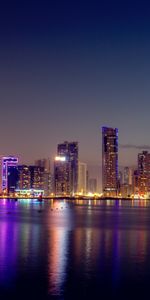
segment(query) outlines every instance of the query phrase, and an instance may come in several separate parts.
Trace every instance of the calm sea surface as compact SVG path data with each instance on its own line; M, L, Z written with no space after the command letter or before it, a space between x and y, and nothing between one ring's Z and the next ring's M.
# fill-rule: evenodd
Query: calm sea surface
M29 200L20 200L16 202L9 200L0 200L0 295L1 299L81 299L135 299L139 297L146 300L150 293L150 201L114 201L110 200L90 201L53 201L41 202Z

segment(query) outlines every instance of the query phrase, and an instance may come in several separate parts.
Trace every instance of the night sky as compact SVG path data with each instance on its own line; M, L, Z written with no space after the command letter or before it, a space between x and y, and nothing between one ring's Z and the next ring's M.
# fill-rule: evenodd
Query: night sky
M57 144L65 140L72 141L79 141L80 153L80 160L93 164L101 162L101 126L106 125L119 128L120 160L120 165L132 165L136 163L137 153L143 149L149 149L150 143L150 1L118 1L108 0L100 1L43 0L39 1L9 0L0 5L0 134L1 138L0 149L0 154L18 154L22 162L31 162L38 158L53 156L56 151Z

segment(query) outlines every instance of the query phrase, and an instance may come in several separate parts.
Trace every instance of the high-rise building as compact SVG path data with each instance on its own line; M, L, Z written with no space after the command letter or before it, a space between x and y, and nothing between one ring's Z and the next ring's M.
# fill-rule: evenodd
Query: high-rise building
M147 151L143 151L143 152L138 154L138 172L139 176L138 181L139 194L144 195L150 192L150 153Z
M23 190L27 189L25 190L27 190L31 188L31 178L29 166L25 165L19 165L18 168L18 189Z
M85 194L86 194L87 184L87 164L82 162L79 162L78 165L78 193Z
M116 128L102 127L102 178L103 194L107 196L115 196L117 195L118 185L118 129Z
M34 165L33 166L29 166L30 174L30 188L33 189L39 190L43 190L44 180L44 169L43 167L39 167Z
M51 168L50 159L48 158L46 159L40 159L35 161L35 164L36 166L44 168L43 179L43 184L44 194L45 196L49 196L53 191L52 177Z
M18 162L18 158L13 156L8 156L6 157L1 157L0 162L0 170L1 174L0 179L1 193L5 192L6 193L14 192L16 187L17 187L18 178L17 171Z
M122 184L120 186L120 190L121 196L127 198L125 197L130 197L133 191L133 186L132 181L133 177L132 172L132 168L128 167L124 167L123 172L123 177Z
M55 156L54 167L54 186L55 194L59 196L66 195L70 195L70 163L67 159L66 156L57 156L56 158Z
M62 156L66 158L66 162L68 163L69 171L70 189L70 194L73 194L77 192L78 184L78 143L76 142L69 142L65 141L64 143L60 144L58 144L57 151L57 156L60 157Z
M124 167L123 176L123 184L128 185L132 185L132 169L128 167Z
M17 187L18 181L18 170L17 166L8 166L8 186L7 190L8 194L13 193L14 193Z

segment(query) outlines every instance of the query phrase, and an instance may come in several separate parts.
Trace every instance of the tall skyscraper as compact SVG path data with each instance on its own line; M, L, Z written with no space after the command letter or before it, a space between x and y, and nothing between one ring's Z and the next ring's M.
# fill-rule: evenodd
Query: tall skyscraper
M102 127L102 180L103 192L105 196L115 196L117 195L118 185L118 129L116 128Z
M120 190L121 196L127 198L125 197L130 197L133 191L133 181L132 183L133 175L132 168L130 167L124 167L123 172L123 177L122 184L120 186Z
M87 186L87 164L85 163L79 162L78 165L78 192L84 194L86 194Z
M1 174L0 179L1 193L6 192L4 193L14 192L16 187L17 187L18 177L17 169L18 163L18 158L13 156L8 156L6 157L1 157L0 162L0 170Z
M60 144L58 144L57 151L58 158L62 156L66 158L66 162L68 162L69 170L70 189L70 193L73 194L77 192L78 184L78 143L76 142L69 142L65 141L64 143Z
M138 154L138 175L139 173L138 183L139 193L142 195L144 195L150 192L150 153L147 151L143 151L143 152Z
M19 165L18 168L18 189L23 190L29 190L31 187L31 178L29 166L25 165Z
M70 164L65 156L58 156L55 158L54 165L54 187L55 193L57 196L70 195Z
M36 166L44 168L43 179L43 183L44 195L49 196L53 191L52 177L51 170L50 159L48 158L46 159L40 159L35 161L35 164Z
M29 166L30 174L30 188L32 189L34 189L39 190L37 189L43 190L44 180L44 169L45 168L36 166L32 165L34 166Z

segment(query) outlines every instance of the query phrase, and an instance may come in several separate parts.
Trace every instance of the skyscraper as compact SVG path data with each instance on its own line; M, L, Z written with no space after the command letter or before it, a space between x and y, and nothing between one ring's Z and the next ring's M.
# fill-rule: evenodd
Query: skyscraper
M125 198L130 196L132 194L133 190L133 185L132 178L133 180L132 168L130 167L124 167L123 172L123 177L122 184L120 186L120 192L123 198L124 196Z
M86 193L87 189L87 164L82 162L79 162L78 165L78 192L84 194Z
M52 177L51 168L50 159L48 158L44 159L39 159L35 161L35 164L36 166L44 168L43 179L43 183L44 195L49 196L53 191Z
M45 168L36 166L32 165L34 166L29 166L30 174L30 188L33 189L38 189L42 190L44 185L43 180L44 182L44 169Z
M139 173L138 184L139 192L142 196L143 195L147 194L150 190L150 153L147 151L143 151L143 152L138 154L138 175Z
M1 174L0 179L0 186L2 194L4 192L8 193L10 192L14 192L16 187L17 187L18 177L17 167L18 165L18 158L13 156L9 156L5 157L1 157L0 162L0 170Z
M58 196L66 195L70 195L70 164L65 156L58 156L55 158L54 165L54 186L55 194Z
M66 162L68 162L69 170L70 189L70 193L73 194L77 192L78 184L78 143L76 142L69 142L65 141L64 143L60 144L58 144L57 151L58 158L62 156L66 158Z
M102 180L103 192L105 196L115 196L117 195L118 185L118 129L116 128L102 127Z
M25 165L19 165L18 168L18 189L22 190L26 190L24 189L29 190L31 187L31 177L30 173L29 166Z

